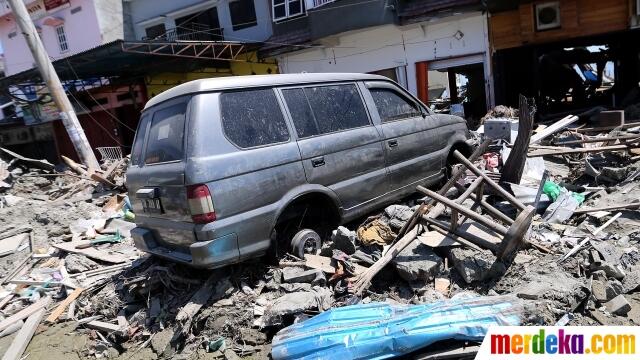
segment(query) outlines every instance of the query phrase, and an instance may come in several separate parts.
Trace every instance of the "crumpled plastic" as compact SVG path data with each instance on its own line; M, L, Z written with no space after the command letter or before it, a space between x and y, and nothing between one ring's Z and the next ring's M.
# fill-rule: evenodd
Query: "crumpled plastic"
M547 180L543 187L543 192L548 196L554 201L556 201L562 192L569 192L572 197L577 201L579 205L583 203L585 199L584 195L578 193L572 192L561 186L557 184L552 181Z

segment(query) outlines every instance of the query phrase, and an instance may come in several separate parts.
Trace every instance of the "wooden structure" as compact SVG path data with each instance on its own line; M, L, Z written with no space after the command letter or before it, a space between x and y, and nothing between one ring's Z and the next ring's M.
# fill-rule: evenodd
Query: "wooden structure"
M561 40L625 30L629 28L630 0L560 0L560 28L541 31L536 31L535 20L535 5L550 1L539 1L521 2L517 9L494 13L489 18L489 27L491 43L493 50L497 50L527 45Z
M501 260L506 258L526 242L526 235L535 212L533 207L524 205L492 180L488 175L474 166L472 162L479 158L486 150L490 140L487 140L477 148L468 159L456 150L453 154L461 164L455 167L449 180L437 193L418 186L418 190L430 196L432 200L425 203L418 208L400 231L395 241L379 260L357 277L351 290L356 294L361 294L369 285L374 276L411 243L416 240L421 231L423 223L438 229L457 241L474 249L481 248L489 249L497 255ZM514 206L519 212L517 218L513 220L486 202L483 197L484 186L489 186L494 191ZM489 241L468 231L463 231L461 225L467 219L471 219L502 236L502 241L498 244ZM476 175L477 179L465 190L459 185L462 195L455 200L450 200L444 196L449 189L457 185L457 181L465 175L467 169ZM447 223L436 219L444 212L446 206L452 209L451 221ZM495 219L491 220L477 213L473 209L481 207ZM461 205L468 197L476 201L472 209L468 209Z

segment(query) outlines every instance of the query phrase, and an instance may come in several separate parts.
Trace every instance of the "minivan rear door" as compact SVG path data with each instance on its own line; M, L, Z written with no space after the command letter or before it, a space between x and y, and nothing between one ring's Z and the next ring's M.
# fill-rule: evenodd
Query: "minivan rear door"
M359 91L355 83L334 83L328 84L280 89L298 136L298 142L308 183L323 185L331 189L338 195L347 216L353 216L355 212L386 193L386 173L383 150L380 137L370 120Z
M156 240L164 246L171 248L188 245L194 242L193 225L187 203L186 189L184 185L185 152L186 146L185 130L190 97L180 97L145 110L142 116L132 151L131 166L127 173L127 184L133 209L136 214L136 224L153 232Z

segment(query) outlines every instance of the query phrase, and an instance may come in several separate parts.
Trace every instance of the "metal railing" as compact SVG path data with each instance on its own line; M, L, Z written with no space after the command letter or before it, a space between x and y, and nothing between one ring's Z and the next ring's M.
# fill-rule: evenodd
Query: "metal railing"
M206 25L192 23L190 24L185 24L175 28L169 29L163 34L152 38L146 36L141 39L144 41L168 41L172 42L175 41L215 41L224 40L223 28L212 28Z

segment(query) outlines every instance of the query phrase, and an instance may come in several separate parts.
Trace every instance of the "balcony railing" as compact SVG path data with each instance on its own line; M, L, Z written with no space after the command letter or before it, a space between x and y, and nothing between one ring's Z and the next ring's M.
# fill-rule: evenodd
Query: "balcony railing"
M330 3L334 2L336 0L308 0L306 1L307 9L311 9L319 7L324 5Z
M212 28L208 26L199 24L195 24L187 24L170 29L168 29L165 33L155 37L150 37L146 36L141 39L145 41L167 41L171 42L178 41L219 41L224 39L223 28Z

